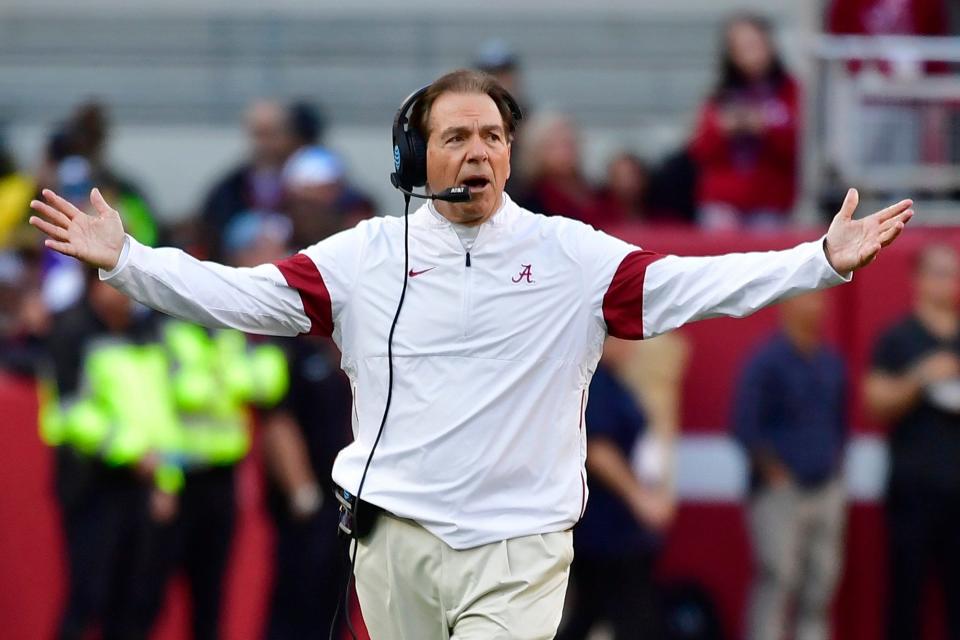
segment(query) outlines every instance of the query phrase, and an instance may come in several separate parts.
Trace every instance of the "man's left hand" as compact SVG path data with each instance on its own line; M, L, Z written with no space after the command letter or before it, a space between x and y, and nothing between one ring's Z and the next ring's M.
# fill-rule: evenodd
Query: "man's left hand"
M903 200L862 219L852 219L859 200L857 189L850 189L839 212L834 218L827 232L825 246L826 256L831 265L838 273L845 274L865 266L875 259L881 248L887 246L897 238L913 215L912 200Z

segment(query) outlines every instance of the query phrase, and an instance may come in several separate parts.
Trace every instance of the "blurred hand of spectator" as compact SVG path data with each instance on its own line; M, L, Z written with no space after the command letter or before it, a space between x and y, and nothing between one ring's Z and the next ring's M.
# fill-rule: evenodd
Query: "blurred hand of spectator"
M622 499L640 526L661 533L672 521L675 508L674 500L667 488L639 482L634 475L629 463L616 443L608 437L595 436L588 439L588 471Z
M24 334L39 336L46 335L50 328L51 322L51 314L43 299L42 292L38 289L27 291L21 301L15 324L18 330Z
M674 520L676 506L674 498L664 489L644 487L634 498L630 505L632 512L640 525L658 532L664 532Z
M179 506L179 500L176 494L164 492L158 489L153 489L150 496L150 517L154 522L162 524L170 522L176 516Z
M914 368L912 374L921 386L926 386L933 383L954 378L960 377L960 360L955 353L948 351L938 351L920 360Z
M766 485L772 488L777 488L787 486L793 483L793 478L788 468L777 458L773 455L756 455L756 462L757 468L761 475Z
M316 482L310 482L303 485L297 488L290 497L290 511L294 519L303 521L308 519L318 512L323 504L323 496Z

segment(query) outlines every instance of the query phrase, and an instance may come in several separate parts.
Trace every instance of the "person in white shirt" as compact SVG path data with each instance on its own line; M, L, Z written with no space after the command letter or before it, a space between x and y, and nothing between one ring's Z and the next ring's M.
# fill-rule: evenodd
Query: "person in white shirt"
M31 205L41 216L29 221L48 235L47 246L100 268L102 278L137 300L166 313L206 325L274 335L330 334L342 351L342 365L354 388L353 442L337 457L332 479L356 495L375 441L379 440L361 498L384 510L370 534L357 541L356 586L365 622L374 639L552 639L558 626L572 553L572 530L586 506L584 411L588 387L607 334L632 340L650 337L702 318L744 315L789 296L842 283L897 237L913 214L907 199L860 220L852 217L859 198L852 189L824 238L785 251L705 257L663 256L629 244L570 219L540 215L521 209L505 193L515 119L507 92L484 73L462 70L442 76L418 97L409 122L425 140L425 181L432 194L457 186L470 188L469 202L430 202L409 216L408 252L401 217L367 220L276 263L241 270L196 260L176 249L144 247L125 234L117 214L95 189L90 196L95 212L87 216L50 190ZM402 287L405 299L388 354L388 336ZM392 398L386 428L379 430L392 377Z

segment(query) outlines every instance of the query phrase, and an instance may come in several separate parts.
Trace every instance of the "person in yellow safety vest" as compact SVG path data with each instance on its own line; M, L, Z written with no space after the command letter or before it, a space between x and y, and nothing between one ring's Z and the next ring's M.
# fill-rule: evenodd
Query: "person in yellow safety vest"
M139 627L133 596L136 590L136 566L150 553L148 529L163 515L151 510L153 494L171 495L183 489L183 475L178 460L180 429L170 385L168 360L163 346L155 341L155 324L148 315L137 313L128 299L100 281L94 271L88 276L86 296L55 318L48 346L55 384L41 383L40 436L56 450L56 486L61 510L69 571L67 596L58 631L59 639L81 638L99 626L104 639L135 637L131 631Z
M67 445L84 456L96 458L111 467L138 467L152 470L156 488L168 493L178 493L183 487L183 473L176 458L181 435L169 383L166 355L160 344L133 344L112 337L93 340L88 346L83 366L80 395L62 406L55 397L50 397L41 415L41 438L51 446Z
M244 334L231 330L209 331L202 327L179 321L165 323L162 334L171 362L173 396L180 415L182 454L188 468L232 465L240 460L249 452L250 442L248 411L250 405L269 407L276 405L285 395L290 384L285 354L278 346L271 344L251 345Z
M242 333L222 330L212 331L184 322L172 320L163 324L161 333L168 359L171 390L178 413L180 453L186 476L177 514L160 536L163 551L159 552L151 575L142 576L140 583L156 587L142 602L148 632L163 603L165 586L171 574L180 567L185 571L190 592L192 637L198 640L219 638L222 588L235 523L234 468L250 450L250 407L273 407L284 398L290 384L285 353L275 344L255 343Z

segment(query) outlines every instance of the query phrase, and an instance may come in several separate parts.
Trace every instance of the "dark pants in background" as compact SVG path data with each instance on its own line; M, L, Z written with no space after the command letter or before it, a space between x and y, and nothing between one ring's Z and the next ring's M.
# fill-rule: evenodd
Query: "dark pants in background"
M149 552L145 547L149 523L146 512L147 488L130 469L107 467L98 461L82 457L67 448L60 448L56 454L56 474L57 496L60 503L69 578L65 605L61 617L58 633L60 640L77 640L87 636L87 631L99 627L104 640L139 638L132 597L135 578L133 569Z
M302 521L286 518L276 521L275 576L268 623L265 636L269 640L298 640L310 638L327 638L332 620L343 593L349 568L345 547L337 537L338 510L335 504L327 504L309 519ZM335 637L339 638L344 624L344 616L341 612Z
M960 640L960 493L893 485L889 492L887 505L890 563L890 600L888 608L889 640L913 640L919 636L922 628L922 604L927 578L933 573L941 582L943 588L948 636L952 640Z
M614 640L661 640L664 636L663 625L653 577L654 556L650 554L639 554L624 556L594 556L578 552L571 568L571 583L576 591L576 597L569 621L562 627L557 640L584 640L595 625L605 622L612 628Z
M175 518L168 524L153 528L156 539L151 545L156 550L138 573L138 608L148 630L154 625L162 606L169 580L179 568L184 571L189 589L192 639L197 640L215 640L222 637L221 620L224 580L235 526L236 514L234 467L226 466L188 473Z

